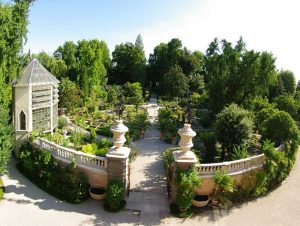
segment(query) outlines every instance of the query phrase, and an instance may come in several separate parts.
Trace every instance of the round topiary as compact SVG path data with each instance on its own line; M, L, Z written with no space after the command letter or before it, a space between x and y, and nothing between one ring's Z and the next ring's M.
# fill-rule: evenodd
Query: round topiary
M253 121L251 116L249 112L241 108L235 104L232 104L226 107L218 114L216 119L215 126L216 132L215 130L217 140L222 144L221 160L225 160L225 158L230 158L233 152L235 146L241 145L247 142L252 135L253 127Z
M285 142L289 141L298 142L299 140L299 131L297 126L290 114L284 111L278 111L278 112L274 114L266 120L263 122L261 130L262 130L262 135L263 139L269 139L274 142L277 146Z

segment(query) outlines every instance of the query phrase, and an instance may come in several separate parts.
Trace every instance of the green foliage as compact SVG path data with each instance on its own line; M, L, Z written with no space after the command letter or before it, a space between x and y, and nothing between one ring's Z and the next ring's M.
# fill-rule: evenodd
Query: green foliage
M203 143L204 145L204 149L200 151L201 157L201 162L206 163L211 163L215 162L216 158L218 155L219 154L216 147L216 137L214 132L204 132L199 134L200 139Z
M178 147L171 147L173 148L168 148L163 151L163 154L164 168L167 176L169 176L169 173L170 169L175 161L174 158L173 153L174 151L178 151L181 149Z
M255 120L257 128L261 130L262 128L262 126L263 122L273 115L278 112L278 110L272 107L267 107L269 108L264 108L261 110L257 112Z
M206 52L204 72L205 74L205 80L207 81L206 88L208 92L211 109L216 113L220 112L225 105L233 103L242 104L256 96L267 94L269 86L276 83L275 63L275 59L270 53L264 52L260 53L252 50L247 50L244 42L241 37L240 39L234 47L230 42L224 40L220 41L216 39L210 44Z
M270 88L270 99L272 99L280 95L287 95L294 96L296 91L296 80L294 75L293 72L284 70L282 70L278 73L277 77L277 81L275 85L271 87Z
M298 107L293 97L292 96L282 95L277 97L274 100L275 103L277 108L282 111L286 111L287 112L294 118L296 117L298 109Z
M112 64L111 75L110 80L117 84L124 84L127 82L139 82L144 85L146 73L146 60L144 51L141 45L141 40L139 40L137 46L129 42L116 45L115 49L112 53Z
M249 146L248 144L242 144L234 146L232 157L232 160L237 160L247 158L250 156L248 152Z
M127 104L131 104L135 105L136 109L137 110L139 106L143 103L143 91L140 83L136 82L135 83L131 83L127 82L124 86L124 94L126 101Z
M60 93L59 102L59 106L62 108L68 108L66 109L70 112L74 111L77 108L82 106L83 104L82 93L78 86L67 78L63 78L60 83L59 87Z
M106 191L106 196L104 206L105 204L105 208L111 211L119 211L123 206L122 204L124 200L124 191L125 193L124 184L120 181L115 179L108 182L108 183Z
M175 65L172 67L164 74L162 79L159 85L160 93L165 96L169 99L172 99L176 97L182 97L186 94L189 87L187 77L183 74L182 70L179 65Z
M76 165L73 163L63 169L47 150L39 150L35 149L32 145L28 144L20 148L20 162L18 166L18 169L33 182L38 186L44 190L62 200L72 203L79 203L88 198L88 185L86 176L82 173L78 173L76 169Z
M166 43L162 43L155 47L153 53L149 57L149 69L148 78L152 83L152 85L160 81L169 70L176 65L179 65L185 75L192 75L197 73L194 73L202 70L203 64L203 54L198 51L192 52L182 47L182 42L178 39L173 39ZM194 83L196 86L197 89L196 83Z
M291 116L286 112L282 111L278 111L263 122L261 127L263 140L264 139L269 139L277 145L279 145L287 141L289 141L298 142L299 138L299 131L297 126L295 122Z
M133 140L137 140L139 137L141 131L145 131L149 125L148 116L148 114L146 110L141 110L143 111L135 112L129 112L127 118L127 123L126 123L129 129L129 134L130 136Z
M218 170L215 174L214 179L216 186L213 198L219 201L221 204L227 206L230 201L231 194L235 191L234 180L233 178L229 176L224 172Z
M7 172L7 168L8 162L9 161L14 144L14 135L13 128L10 122L9 111L0 104L0 176Z
M181 127L184 121L184 113L182 109L177 105L171 106L166 105L166 107L159 110L158 119L158 126L161 132L167 132L167 135L172 136L176 135L176 133L179 127Z
M221 160L225 160L225 158L229 159L232 157L232 153L235 145L240 145L246 143L250 138L252 134L253 126L253 121L251 117L249 112L239 107L235 104L232 104L222 110L217 116L215 125L216 131L216 135L217 139L222 145Z
M67 66L63 60L61 59L57 59L53 56L48 55L48 54L43 51L37 54L33 54L32 53L31 58L35 58L52 74L60 80L61 79L66 76L67 70Z
M180 211L184 212L188 210L192 204L192 200L193 200L195 194L195 190L200 184L200 179L197 172L196 172L194 168L190 168L186 170L183 170L177 169L176 174L176 181L175 179L177 191L176 195L176 199L175 201Z
M0 22L1 26L0 33L0 85L0 100L1 108L7 108L11 101L12 82L20 72L22 66L22 62L26 57L21 55L23 45L26 41L28 18L29 7L32 0L19 0L9 4L0 2Z
M274 146L274 145L275 144L268 140L267 140L263 143L262 150L266 157L266 161L264 167L266 172L268 188L270 189L274 187L280 183L287 177L291 170L295 160L295 154L298 148L298 145L291 145L287 143L285 143L284 152L277 151Z
M61 115L58 119L58 129L62 129L67 126L68 126L68 122L67 118L66 118L62 116Z
M113 134L112 133L110 130L111 125L105 125L103 126L102 126L96 130L96 132L97 134L109 137L112 137Z
M0 202L3 198L5 190L2 179L1 178L0 176Z
M91 154L93 155L105 157L110 147L114 146L113 145L112 141L107 140L107 139L104 138L98 143L87 144L83 145L81 150L85 153Z
M90 131L90 138L92 142L95 142L97 134L96 133L96 129L95 128L91 128Z
M85 134L76 129L76 130L72 132L70 137L70 141L74 143L75 148L78 148L83 142L84 137L85 139Z

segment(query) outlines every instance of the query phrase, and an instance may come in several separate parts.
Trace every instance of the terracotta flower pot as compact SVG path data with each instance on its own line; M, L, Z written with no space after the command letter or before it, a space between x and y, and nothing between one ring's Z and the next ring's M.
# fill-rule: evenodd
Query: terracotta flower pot
M90 187L89 192L91 197L96 200L103 200L105 197L105 189L103 188L98 188Z
M175 145L176 145L177 140L177 136L175 135L176 136L172 136L172 144Z
M192 205L198 207L203 207L207 205L209 201L209 196L207 195L195 195L194 199L192 201Z
M161 132L160 134L160 138L161 140L165 140L166 133L165 132Z

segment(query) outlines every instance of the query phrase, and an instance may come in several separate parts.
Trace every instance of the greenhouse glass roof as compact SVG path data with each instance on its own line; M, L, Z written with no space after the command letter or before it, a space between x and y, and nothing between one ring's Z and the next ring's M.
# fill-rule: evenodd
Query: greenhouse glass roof
M37 59L33 59L27 66L24 70L20 77L14 82L14 86L28 86L29 84L36 85L50 85L48 84L55 85L59 83L59 81L54 76L39 63Z

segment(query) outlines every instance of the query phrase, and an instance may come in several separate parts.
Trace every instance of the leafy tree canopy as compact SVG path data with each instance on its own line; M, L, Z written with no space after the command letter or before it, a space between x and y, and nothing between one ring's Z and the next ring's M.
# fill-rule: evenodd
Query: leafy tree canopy
M210 44L206 52L204 72L207 83L207 90L210 98L211 108L216 112L218 112L227 104L233 103L242 104L247 100L259 95L263 95L267 94L269 86L276 82L275 63L275 59L270 53L264 52L260 53L253 50L247 50L244 42L241 38L234 47L230 42L223 40L221 42L216 39Z
M168 72L164 74L163 78L159 85L160 93L170 99L172 99L175 97L182 97L187 94L188 88L189 88L188 81L187 77L183 74L181 67L177 65L174 65L176 66L170 68Z
M129 42L120 44L116 46L114 51L112 53L112 62L111 81L120 84L124 84L127 82L139 82L143 85L145 83L146 71L146 60L142 40L140 34L137 38L135 46Z

